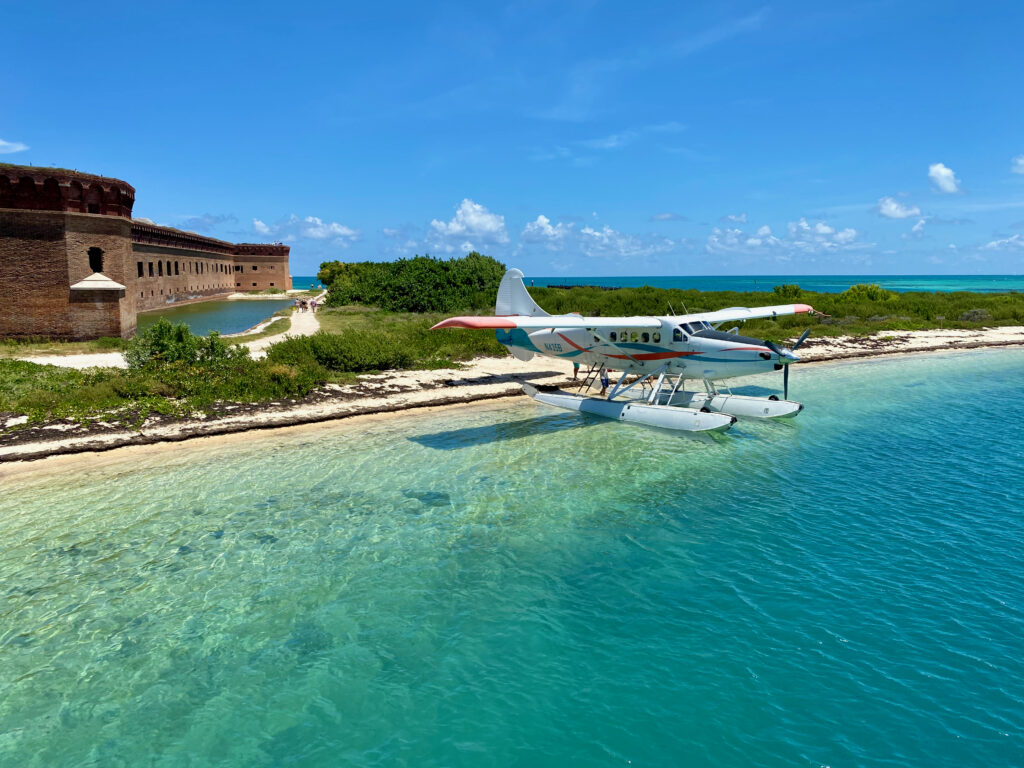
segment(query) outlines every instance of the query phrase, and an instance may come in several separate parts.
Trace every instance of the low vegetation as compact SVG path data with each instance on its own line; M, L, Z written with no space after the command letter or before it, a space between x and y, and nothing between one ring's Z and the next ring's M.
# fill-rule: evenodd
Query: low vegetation
M312 336L286 339L271 346L264 360L252 360L247 349L215 334L197 338L185 327L162 320L130 341L103 338L92 342L10 341L0 342L0 414L26 414L32 423L53 418L106 419L138 424L154 413L182 415L212 411L226 403L252 403L302 397L326 382L351 382L358 373L395 369L426 369L452 366L478 356L507 355L492 333L457 330L429 331L430 327L448 315L460 313L491 314L504 265L473 252L464 258L445 261L423 256L390 264L329 262L323 265L318 279L331 286L327 307L318 313L322 331ZM770 292L712 292L644 287L607 290L592 287L530 288L538 303L553 314L569 312L606 316L701 312L736 306L807 303L826 315L816 319L801 315L751 321L742 326L744 333L780 341L792 339L809 326L813 335L866 335L903 329L958 328L1024 324L1024 294L926 293L895 293L874 285L855 285L839 294L805 292L796 284L780 284ZM123 350L129 369L74 370L5 359L15 356ZM243 340L280 333L288 322L289 307L263 332Z
M820 293L804 291L797 285L783 284L768 292L703 291L645 287L608 290L590 287L556 288L530 288L531 294L541 307L553 314L576 311L586 315L637 315L670 313L670 306L677 313L710 311L729 307L805 303L829 317L809 318L805 315L786 316L773 320L750 320L742 326L744 334L779 339L791 338L810 326L812 336L869 335L882 331L942 328L978 328L988 326L1024 324L1024 293L983 294L964 292L936 293L918 292L896 293L871 284L854 285L843 293Z
M449 312L472 308L493 307L496 292L506 268L502 263L474 251L464 257L446 260L423 256L389 262L324 262L318 274L318 280L328 288L327 306L366 305L394 312Z
M314 387L331 379L331 373L319 366L293 366L268 360L252 360L246 347L230 344L214 333L207 337L194 336L186 327L161 320L131 341L125 350L128 369L98 368L80 371L13 360L0 360L0 413L26 414L32 422L58 418L83 419L96 416L138 424L154 413L182 415L207 411L224 402L248 403L306 396Z

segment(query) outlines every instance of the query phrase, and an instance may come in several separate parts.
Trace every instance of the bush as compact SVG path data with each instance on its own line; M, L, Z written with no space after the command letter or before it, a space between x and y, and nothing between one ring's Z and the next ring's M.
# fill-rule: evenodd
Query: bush
M291 337L270 347L267 352L267 361L293 366L297 368L321 367L328 370L343 372L361 372L408 368L413 363L413 357L408 348L392 343L387 334L370 332L349 331L337 334L330 334L321 331L311 336Z
M199 364L249 357L248 347L229 344L216 332L212 332L206 337L194 335L185 324L172 324L163 317L158 322L135 337L126 347L124 355L130 369L135 370L174 363Z
M884 289L877 284L855 284L840 295L845 299L850 300L859 300L876 302L885 301L889 301L898 297L897 293Z
M326 306L342 306L356 304L376 307L395 312L448 312L493 306L497 289L506 269L502 263L474 251L461 258L445 260L422 256L390 262L324 262L318 274L318 280L329 288Z
M803 297L803 291L798 284L783 284L774 286L773 291L777 298L788 301L791 303Z

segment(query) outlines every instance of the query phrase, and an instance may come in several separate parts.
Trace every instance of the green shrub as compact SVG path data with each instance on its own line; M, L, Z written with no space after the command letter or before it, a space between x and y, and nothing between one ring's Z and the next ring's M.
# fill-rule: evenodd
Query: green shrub
M803 291L798 284L783 284L774 286L773 291L776 297L786 301L793 302L803 297Z
M365 305L396 312L448 312L491 306L506 267L502 263L474 251L461 258L442 260L428 255L388 262L324 262L318 274L318 279L329 288L326 306Z
M857 300L877 302L885 301L889 301L898 297L898 293L886 290L877 284L855 284L840 295L845 299L850 300Z
M270 347L267 352L267 360L299 368L318 366L332 371L347 372L360 372L409 368L414 358L406 346L393 344L387 334L369 332L349 331L338 334L330 334L321 331L311 336L291 337Z

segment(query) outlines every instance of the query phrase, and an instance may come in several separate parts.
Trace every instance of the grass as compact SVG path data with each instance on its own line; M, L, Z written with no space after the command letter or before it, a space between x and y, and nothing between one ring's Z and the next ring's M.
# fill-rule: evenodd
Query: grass
M504 356L508 351L497 342L493 332L476 332L452 329L429 331L432 326L448 315L437 313L396 313L363 308L344 307L325 309L317 312L322 332L366 337L381 345L400 352L407 362L399 367L410 369L431 369L453 366L480 356Z
M63 341L40 338L16 339L0 339L0 359L19 357L43 355L64 355L98 353L117 351L123 350L129 341L116 337L104 337L99 339L84 341Z

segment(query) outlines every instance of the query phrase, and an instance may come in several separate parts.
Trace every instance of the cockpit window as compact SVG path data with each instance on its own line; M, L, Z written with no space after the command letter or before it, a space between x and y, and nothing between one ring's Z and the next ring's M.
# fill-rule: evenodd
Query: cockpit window
M690 334L694 333L694 329L691 325L687 323L688 324L683 324L681 327L685 332Z
M683 335L681 329L677 327L673 329L673 342L683 342Z

